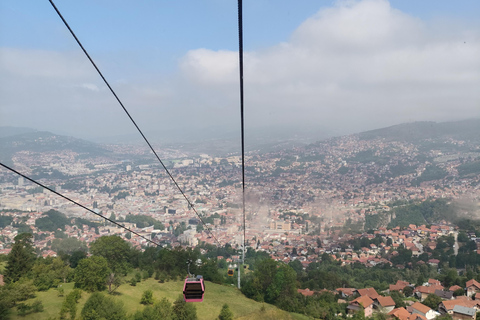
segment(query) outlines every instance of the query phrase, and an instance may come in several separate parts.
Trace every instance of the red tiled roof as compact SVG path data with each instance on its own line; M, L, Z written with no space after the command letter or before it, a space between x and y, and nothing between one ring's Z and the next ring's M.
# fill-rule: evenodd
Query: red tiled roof
M373 287L371 288L358 289L357 292L362 296L367 296L373 299L377 298L379 295Z
M373 304L373 300L371 299L367 296L361 296L352 301L351 303L355 303L359 304L365 308Z
M412 308L419 311L424 314L425 314L432 309L431 308L419 302L415 302L411 307Z
M311 289L305 288L307 289L297 289L297 292L300 293L305 296L310 296L314 295L315 292L310 290Z
M387 314L393 316L401 320L408 320L410 314L406 309L402 307L403 308L398 308L394 309Z
M459 289L463 289L463 288L457 285L454 285L450 287L449 290L450 291L455 291Z
M476 279L470 279L472 280L467 281L466 286L467 288L473 286L474 286L478 289L480 289L480 283L475 280Z
M378 296L378 297L374 299L377 300L382 307L384 307L395 306L395 303L391 296L382 297L384 296Z

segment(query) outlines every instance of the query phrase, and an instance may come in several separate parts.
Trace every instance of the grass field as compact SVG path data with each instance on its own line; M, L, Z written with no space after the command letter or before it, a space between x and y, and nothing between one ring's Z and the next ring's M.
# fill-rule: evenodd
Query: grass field
M220 285L206 282L206 290L203 303L195 303L199 320L209 320L216 319L224 303L228 304L236 319L247 320L259 319L266 320L272 319L297 320L305 320L310 318L302 315L288 313L268 304L259 303L245 297L233 286ZM140 303L140 299L144 291L149 289L153 291L155 300L157 301L165 297L171 302L175 301L181 293L183 289L183 282L175 281L160 283L152 279L148 279L134 286L128 284L124 284L118 288L115 298L122 301L128 314L133 314L138 310L142 310L143 306ZM58 297L58 291L51 289L46 292L38 292L36 298L26 302L29 303L36 299L40 299L43 303L45 312L32 314L24 316L18 316L15 310L12 314L11 319L18 320L46 320L58 317L59 313L64 297ZM90 294L83 292L77 310L77 317L79 316L84 304L90 295ZM73 290L73 283L64 284L65 296Z

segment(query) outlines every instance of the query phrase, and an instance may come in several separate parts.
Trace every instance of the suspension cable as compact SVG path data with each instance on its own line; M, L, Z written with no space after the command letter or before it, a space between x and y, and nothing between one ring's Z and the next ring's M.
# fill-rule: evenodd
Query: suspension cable
M194 206L180 187L174 178L158 155L148 140L134 120L128 111L106 79L77 37L53 2L53 0L49 0L52 6L55 10L82 50L104 82L111 92L126 114L134 125L149 147L155 156L177 188L187 202L189 208L193 210L198 217L202 223L207 229L208 233L212 236L219 246L221 247L220 243L211 230L206 224L201 216L194 207Z
M80 207L118 226L134 234L150 243L160 247L160 244L143 236L136 232L123 225L119 224L119 223L104 216L92 210L64 195L52 189L33 179L23 174L4 164L0 162L0 165L9 170L24 178L37 185L59 196Z
M244 96L243 61L243 7L242 0L238 0L238 22L239 44L239 63L240 97L240 106L241 128L241 141L242 163L242 199L243 221L243 239L242 250L243 254L242 259L242 264L246 263L245 262L245 253L246 235L245 192L245 160L244 137ZM240 269L239 267L238 276L238 288L240 288Z

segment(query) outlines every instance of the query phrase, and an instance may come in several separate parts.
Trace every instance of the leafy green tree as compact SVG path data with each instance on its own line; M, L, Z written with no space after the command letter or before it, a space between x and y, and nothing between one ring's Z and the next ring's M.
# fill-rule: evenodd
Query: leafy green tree
M363 320L367 319L365 317L365 313L363 309L361 309L361 310L355 313L351 318L351 320Z
M81 260L75 270L74 279L75 283L75 287L91 292L104 290L106 282L108 276L111 272L108 266L107 260L104 257L93 256L86 259Z
M10 252L7 257L7 265L5 269L4 280L7 283L15 282L19 280L23 276L27 274L32 268L34 264L35 260L35 255L34 250L32 244L32 234L26 233L21 233L14 238L15 243L14 243Z
M60 315L60 319L66 319L67 314L71 315L70 316L70 320L75 320L77 309L77 304L79 300L81 297L81 292L79 289L75 289L66 296L61 308Z
M172 320L172 304L164 297L160 302L156 303L153 307L148 305L141 311L137 311L132 320L156 320L160 319L165 320Z
M112 294L120 285L124 283L124 282L123 278L116 274L112 273L111 272L107 279L107 284L106 282L108 289L108 293Z
M62 213L52 209L43 214L46 216L35 220L35 226L40 230L45 231L49 231L53 232L58 229L65 230L65 225L70 224L70 219L68 218Z
M414 291L412 287L410 286L406 286L403 290L403 294L407 297L409 297L413 295L413 291Z
M118 236L114 235L110 236L105 236L101 237L91 244L90 248L90 252L95 256L104 257L108 263L109 268L115 273L119 273L125 276L130 266L129 262L131 255L131 249L129 243L124 240Z
M219 320L234 320L233 313L230 309L228 305L229 304L224 304L222 308L218 317Z
M0 228L2 228L2 229L11 224L13 220L13 217L9 216L6 216L0 215Z
M196 307L192 303L188 303L188 304L184 301L183 296L179 296L177 300L174 302L173 307L173 320L196 320L198 319L196 311Z
M122 301L117 301L112 297L104 295L98 292L94 292L89 298L86 302L81 312L81 315L84 320L127 320L126 312L123 305Z
M266 297L266 302L274 303L278 301L276 300L281 297L284 302L289 301L285 298L289 297L292 298L296 293L296 273L292 268L285 264L281 263L277 269L272 284L267 288ZM284 305L279 305L279 308L286 309Z
M152 290L147 290L143 292L140 303L146 305L151 305L154 303L153 292Z
M87 254L86 252L81 250L77 250L77 251L72 252L68 259L72 268L76 268L80 260L87 258Z
M404 301L404 295L398 291L391 291L390 294L391 297L395 303L395 308L397 308L406 307L406 303Z
M5 301L6 300L10 306L15 306L16 303L20 301L24 301L35 297L36 288L33 283L33 281L25 278L21 278L20 280L14 283L7 284L4 288L6 297Z
M28 304L22 303L17 306L18 315L23 316L33 313L42 312L44 309L44 307L41 301L39 300L35 300L32 304Z
M219 273L217 261L213 259L208 259L210 260L204 260L202 264L198 269L197 273L202 275L206 281L210 281L218 284L222 283L223 279L222 275Z
M454 296L456 297L465 295L465 290L462 288L460 288L454 291Z
M422 303L427 306L434 310L435 310L439 307L438 306L442 301L442 299L436 295L434 294L429 294L425 300Z
M57 258L41 258L37 259L32 269L32 274L34 281L34 283L37 287L39 291L45 291L50 288L57 287L60 282L66 283L73 275L73 269L60 258L56 257Z
M288 263L288 264L296 273L298 278L299 277L302 275L303 271L303 267L302 263L298 260L294 260Z
M54 239L52 242L51 249L59 253L71 254L75 252L76 251L82 251L86 252L87 250L87 246L85 242L81 241L76 238L70 237L63 239Z
M467 236L466 232L462 231L458 233L457 240L459 242L465 242L469 241L468 234Z

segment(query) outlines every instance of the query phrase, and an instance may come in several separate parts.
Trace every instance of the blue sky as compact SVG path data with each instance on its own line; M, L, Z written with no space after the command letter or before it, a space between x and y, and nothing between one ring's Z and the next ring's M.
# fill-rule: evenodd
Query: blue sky
M335 133L350 133L404 122L425 120L446 121L480 116L480 43L480 1L418 0L309 1L244 1L245 88L247 127L320 126ZM140 125L147 130L179 128L232 128L238 126L238 73L236 55L238 47L237 2L228 0L190 1L78 1L56 0L56 5ZM0 125L24 126L90 138L134 131L48 2L35 0L25 1L3 0L0 7Z

